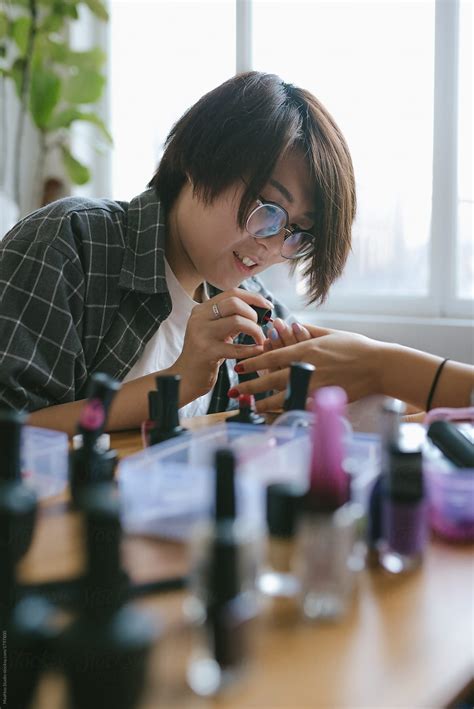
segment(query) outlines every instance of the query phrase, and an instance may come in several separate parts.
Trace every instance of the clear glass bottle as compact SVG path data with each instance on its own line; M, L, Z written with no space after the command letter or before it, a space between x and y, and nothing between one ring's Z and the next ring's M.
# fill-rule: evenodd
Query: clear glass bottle
M209 696L217 694L235 683L245 672L251 652L251 630L257 610L256 599L256 580L261 548L260 536L255 526L236 516L234 476L235 464L233 453L229 450L219 450L216 454L216 486L214 519L208 524L199 526L191 544L191 559L190 596L185 603L185 613L194 627L193 647L187 670L187 680L189 685L199 696Z
M266 514L268 533L266 548L266 561L264 569L258 580L258 587L264 599L264 608L276 622L286 622L295 620L295 616L299 614L299 606L298 601L300 586L299 580L294 571L295 541L295 528L300 505L305 491L300 485L288 483L277 483L267 486L266 503Z
M310 505L302 513L298 523L295 568L301 583L300 600L303 616L311 620L322 619L333 620L339 618L346 612L353 593L355 573L361 568L360 547L358 543L360 538L360 528L364 518L364 511L361 505L350 501L335 510L326 512L312 509Z

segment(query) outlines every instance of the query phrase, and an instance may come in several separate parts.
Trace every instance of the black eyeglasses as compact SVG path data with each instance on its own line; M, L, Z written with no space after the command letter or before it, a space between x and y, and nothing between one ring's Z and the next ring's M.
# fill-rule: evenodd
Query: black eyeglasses
M289 225L289 216L286 210L278 204L270 201L265 201L260 198L256 200L258 206L250 212L246 222L246 228L247 232L256 238L270 238L277 235L283 230L285 233L284 240L281 251L281 256L287 259L296 259L308 255L312 250L315 238L313 234L300 230L296 225Z

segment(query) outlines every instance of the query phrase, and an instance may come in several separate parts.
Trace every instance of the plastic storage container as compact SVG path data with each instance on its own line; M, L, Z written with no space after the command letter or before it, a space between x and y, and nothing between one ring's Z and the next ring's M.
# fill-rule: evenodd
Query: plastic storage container
M265 524L265 490L269 483L290 481L307 484L310 454L310 440L304 429L224 423L197 431L146 449L121 461L118 470L118 478L121 497L122 523L127 532L156 535L176 539L187 539L196 522L210 515L214 475L214 454L219 447L231 447L237 456L237 473L236 488L238 513L263 528ZM355 500L365 506L373 482L378 472L378 439L374 436L356 436L347 442L347 468L353 478L352 493Z
M62 492L66 488L68 477L68 437L66 433L32 426L24 426L22 432L21 455L21 466L25 482L34 489L40 499L48 497Z
M474 542L474 469L458 469L447 471L430 462L423 467L426 477L428 493L428 514L431 528L441 537L449 541L460 542Z

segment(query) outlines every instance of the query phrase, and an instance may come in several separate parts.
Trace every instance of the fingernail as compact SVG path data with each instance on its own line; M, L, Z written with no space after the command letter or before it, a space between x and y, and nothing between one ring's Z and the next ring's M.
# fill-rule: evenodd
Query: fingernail
M244 371L244 366L241 364L236 364L234 367L234 371L237 373L243 373Z
M294 333L296 334L300 334L302 331L302 329L298 322L293 322L291 326Z
M270 338L274 341L275 341L279 339L279 335L277 330L274 327L270 332Z
M230 398L237 398L239 395L239 390L235 387L233 387L228 390L227 395Z

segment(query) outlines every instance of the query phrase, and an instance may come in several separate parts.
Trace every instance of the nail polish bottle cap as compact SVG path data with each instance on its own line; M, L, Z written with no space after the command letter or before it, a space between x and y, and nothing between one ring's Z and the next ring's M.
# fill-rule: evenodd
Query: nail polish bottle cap
M162 431L171 431L180 429L178 408L179 406L179 387L181 379L179 375L160 375L156 377L157 396L152 398L152 403L154 418L158 424L158 428Z
M158 391L154 390L148 391L149 420L158 421L159 411L159 396Z
M224 520L234 520L236 516L235 484L235 457L233 452L229 449L220 449L216 451L215 460L215 521L220 522Z
M295 410L305 410L309 382L312 374L315 370L314 366L308 363L302 362L291 362L290 376L284 404L284 411Z
M422 454L420 449L415 450L403 449L395 444L390 447L389 458L389 471L384 481L385 492L392 500L400 502L416 502L422 499L424 495L424 482L422 470Z
M26 415L11 409L0 408L0 480L21 480L20 450L21 444L21 432L22 426L26 419Z
M290 538L294 535L296 522L303 498L306 491L302 486L295 483L274 483L267 486L266 501L266 514L268 529L271 536Z
M251 305L252 309L256 312L258 317L257 324L261 325L267 323L271 319L271 315L272 311L264 307L260 307Z

